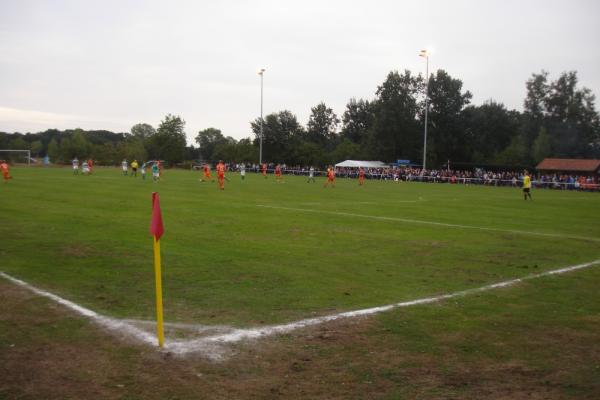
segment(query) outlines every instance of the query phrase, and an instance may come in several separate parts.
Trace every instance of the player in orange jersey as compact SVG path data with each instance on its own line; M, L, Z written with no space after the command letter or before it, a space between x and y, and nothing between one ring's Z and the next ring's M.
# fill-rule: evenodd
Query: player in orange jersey
M261 171L264 178L267 179L267 164L265 163L263 163L261 167Z
M365 172L363 168L361 166L359 169L358 178L359 184L361 187L364 183L365 176Z
M281 166L278 163L275 169L275 172L276 182L281 182L282 176Z
M211 175L211 172L210 167L208 164L204 164L203 168L204 178L199 180L203 182L210 180L212 182L214 182L214 180Z
M327 187L331 182L332 187L335 188L335 172L334 168L330 166L327 170L327 180L324 185L324 187Z
M225 166L222 161L223 160L219 160L219 162L216 167L218 180L219 184L219 189L224 190L225 170Z
M4 160L0 160L0 171L2 171L4 181L5 185L8 181L8 180L12 179L9 172L9 167L8 163Z
M90 174L94 173L93 172L93 161L90 157L88 160L89 175Z

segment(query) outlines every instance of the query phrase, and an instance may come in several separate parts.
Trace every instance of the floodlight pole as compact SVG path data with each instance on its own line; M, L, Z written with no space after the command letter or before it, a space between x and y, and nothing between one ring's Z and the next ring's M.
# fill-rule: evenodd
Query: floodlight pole
M429 53L427 50L421 50L419 56L426 58L426 84L425 113L424 136L423 160L422 174L425 172L426 166L426 160L427 138L428 116L428 97L429 75L428 71Z
M261 93L260 124L260 128L259 149L259 165L262 165L262 157L263 135L263 78L265 70L264 68L261 68L258 73L260 75L261 83Z

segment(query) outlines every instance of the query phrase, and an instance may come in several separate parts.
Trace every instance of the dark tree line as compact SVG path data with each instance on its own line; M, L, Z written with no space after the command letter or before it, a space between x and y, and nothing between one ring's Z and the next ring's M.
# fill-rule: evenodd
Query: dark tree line
M429 76L428 166L442 166L449 160L454 166L532 166L545 157L580 158L600 157L600 119L595 107L595 98L589 89L579 87L576 72L563 73L554 81L549 80L547 71L532 75L526 83L527 92L523 112L508 109L501 103L490 101L478 106L470 104L472 94L463 88L462 81L441 70ZM305 127L290 110L285 110L266 115L263 120L263 160L270 162L284 162L289 165L324 165L347 159L375 159L387 162L404 159L422 163L425 92L425 78L407 71L392 71L377 89L373 99L350 99L342 115L338 116L324 102L314 106ZM84 131L80 129L64 131L50 130L35 134L0 134L0 148L29 149L36 155L49 155L53 161L66 162L75 157L92 157L102 163L115 164L124 158L141 160L161 158L174 165L187 160L221 160L257 163L261 121L257 119L250 123L254 137L238 140L223 135L219 129L209 128L199 132L195 139L197 147L185 146L185 120L168 114L157 129L143 123L135 125L129 133L114 133L106 131Z

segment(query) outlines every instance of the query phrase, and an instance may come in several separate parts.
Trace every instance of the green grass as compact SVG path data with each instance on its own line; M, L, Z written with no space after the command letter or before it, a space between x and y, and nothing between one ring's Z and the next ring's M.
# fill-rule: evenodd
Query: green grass
M355 180L338 179L336 189L323 189L322 183L308 184L300 177L286 177L282 185L250 173L243 183L237 174L230 174L225 191L217 190L216 184L198 182L199 172L167 170L161 183L122 176L117 168L99 168L93 177L73 176L69 169L13 168L13 181L0 187L0 270L110 316L151 319L154 313L152 247L149 226L152 190L159 191L166 232L162 241L165 317L170 321L241 325L281 322L308 316L379 305L468 288L600 258L600 242L567 236L600 238L600 196L596 193L539 190L533 192L534 202L524 202L518 189L473 186L367 181L366 187L358 187ZM563 235L554 237L420 224L347 215L341 213L419 220ZM312 211L260 207L261 205Z

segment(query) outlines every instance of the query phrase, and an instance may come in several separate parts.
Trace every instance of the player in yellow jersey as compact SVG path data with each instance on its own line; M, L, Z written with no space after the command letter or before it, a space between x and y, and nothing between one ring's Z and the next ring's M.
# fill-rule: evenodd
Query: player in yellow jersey
M527 200L528 197L531 201L532 200L531 193L531 179L527 170L524 171L523 182L523 188L524 200Z

